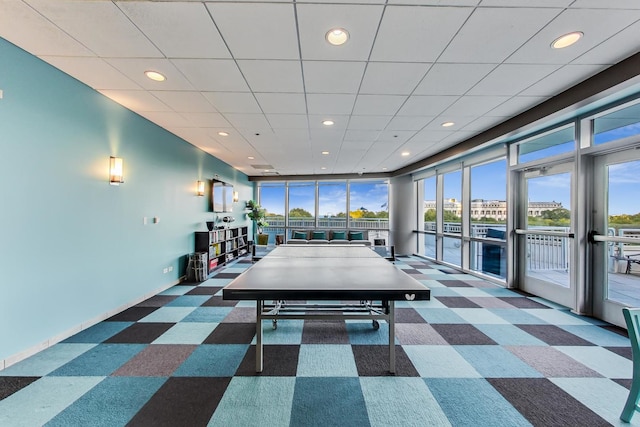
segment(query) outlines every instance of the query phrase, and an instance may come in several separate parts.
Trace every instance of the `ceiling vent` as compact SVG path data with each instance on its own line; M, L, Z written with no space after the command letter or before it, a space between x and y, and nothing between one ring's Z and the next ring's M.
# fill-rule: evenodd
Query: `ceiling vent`
M271 165L267 164L254 164L256 165L251 165L254 169L261 170L273 169L275 168Z

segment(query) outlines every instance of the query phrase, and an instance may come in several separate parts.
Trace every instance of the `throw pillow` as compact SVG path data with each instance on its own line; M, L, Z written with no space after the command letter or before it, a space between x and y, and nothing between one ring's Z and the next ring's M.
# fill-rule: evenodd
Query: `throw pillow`
M350 232L349 235L349 240L364 240L363 233L364 232Z
M296 239L307 239L307 235L306 232L298 231L294 231L293 237L291 238Z
M333 240L346 240L346 232L342 231L334 231L332 237Z
M314 231L312 234L312 239L315 240L326 240L326 235L325 231Z

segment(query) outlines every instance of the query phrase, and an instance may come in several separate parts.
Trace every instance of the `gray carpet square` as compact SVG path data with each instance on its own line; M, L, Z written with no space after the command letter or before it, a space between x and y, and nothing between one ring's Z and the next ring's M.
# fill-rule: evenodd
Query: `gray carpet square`
M480 306L469 299L464 297L455 297L439 296L435 298L449 308L481 308Z
M310 320L305 320L304 323L302 337L302 344L349 344L349 337L346 326L345 321L332 321Z
M296 345L263 345L263 371L257 374L255 359L256 354L255 349L255 344L249 348L236 372L236 376L296 376L297 370L300 346Z
M518 327L539 339L552 346L593 346L594 344L564 330L554 325L537 325L519 324Z
M433 329L447 341L451 345L496 345L498 344L475 327L468 324L432 324Z
M521 359L526 363L541 373L546 377L556 378L563 377L602 377L599 373L587 367L553 347L529 346L507 346L506 348Z
M164 377L171 376L174 372L189 356L197 347L197 345L169 345L163 344L153 345L148 346L132 358L112 374L114 376L153 376Z

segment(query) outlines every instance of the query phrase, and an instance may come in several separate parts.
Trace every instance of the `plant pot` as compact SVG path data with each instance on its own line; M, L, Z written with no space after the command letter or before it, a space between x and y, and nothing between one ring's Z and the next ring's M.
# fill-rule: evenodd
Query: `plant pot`
M258 245L266 246L268 243L269 235L267 234L259 234L258 233L257 238Z
M214 227L214 221L206 221L206 225L208 230L211 231L213 231Z

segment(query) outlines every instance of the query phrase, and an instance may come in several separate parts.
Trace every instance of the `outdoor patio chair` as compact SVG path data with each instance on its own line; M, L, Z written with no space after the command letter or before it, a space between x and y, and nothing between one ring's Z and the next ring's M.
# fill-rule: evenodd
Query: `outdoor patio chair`
M640 410L637 403L640 399L640 348L639 344L640 338L640 308L624 308L622 309L628 331L629 338L631 342L633 365L632 385L626 402L620 417L621 420L629 423L636 410Z
M626 268L625 274L630 274L631 272L631 268L632 264L640 264L640 259L633 258L631 257L635 257L640 256L640 254L632 254L634 255L630 255L626 256L627 265Z

